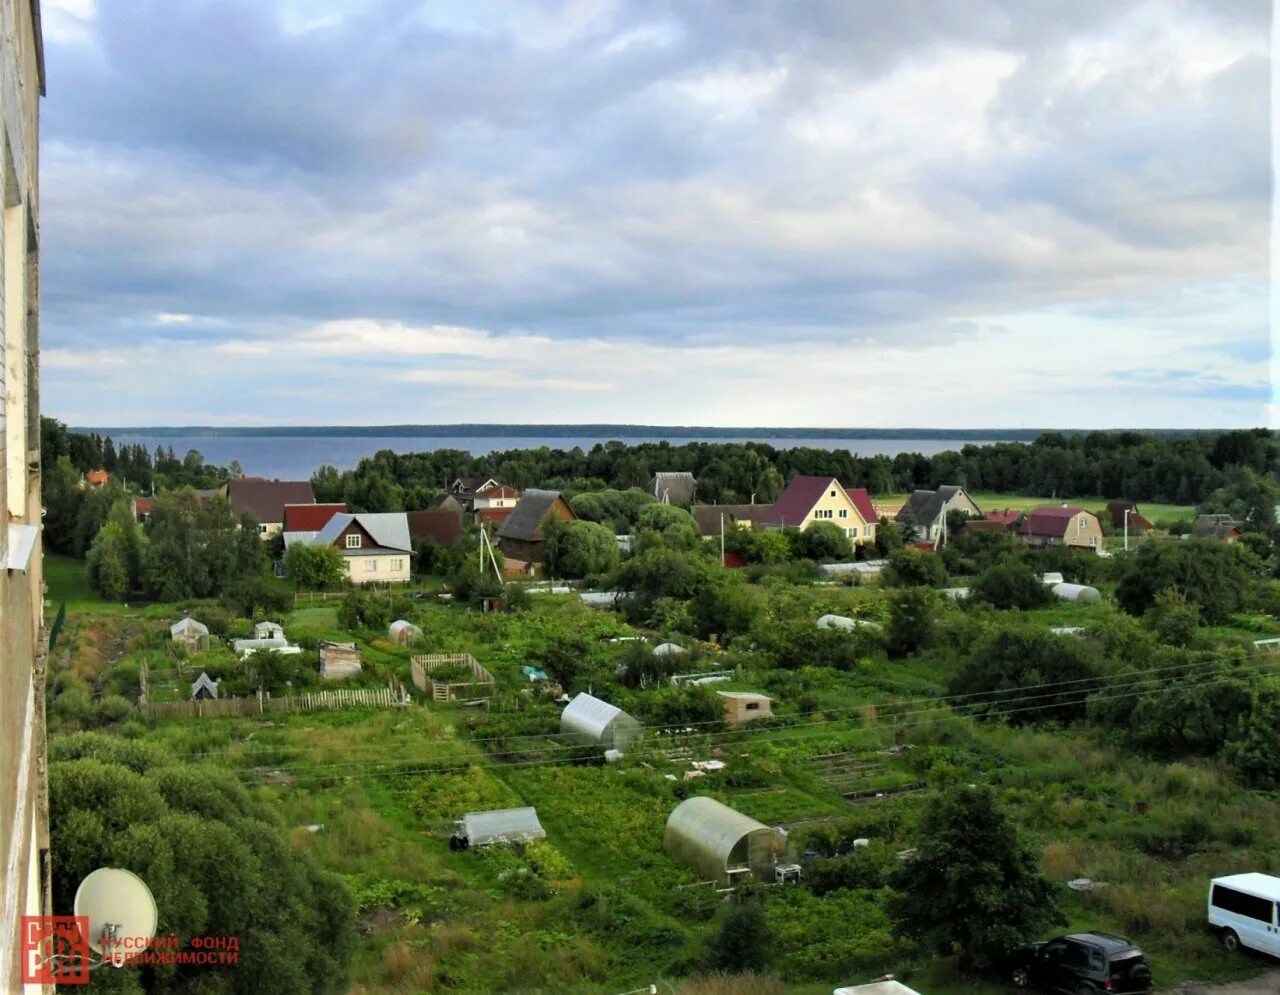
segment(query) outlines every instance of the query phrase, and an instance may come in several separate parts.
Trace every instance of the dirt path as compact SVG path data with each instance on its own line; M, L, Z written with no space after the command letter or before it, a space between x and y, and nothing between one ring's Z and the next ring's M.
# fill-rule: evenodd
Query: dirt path
M1220 984L1206 984L1195 982L1185 982L1170 990L1170 995L1277 995L1280 991L1280 968L1272 968L1255 978L1243 981Z

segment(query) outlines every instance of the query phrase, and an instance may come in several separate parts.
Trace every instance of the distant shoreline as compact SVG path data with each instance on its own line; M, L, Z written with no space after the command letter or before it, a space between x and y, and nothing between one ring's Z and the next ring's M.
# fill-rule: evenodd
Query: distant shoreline
M196 426L71 426L70 431L108 436L145 435L156 437L190 436L240 438L285 437L381 437L424 438L447 437L562 437L601 436L623 440L630 438L676 437L786 439L886 439L1032 441L1045 431L1071 435L1096 431L1114 432L1131 431L1160 436L1187 436L1221 431L1217 429L1110 429L984 428L980 429L902 428L728 427L601 424L554 424L550 425L466 423L462 424L347 426L264 426L242 427Z

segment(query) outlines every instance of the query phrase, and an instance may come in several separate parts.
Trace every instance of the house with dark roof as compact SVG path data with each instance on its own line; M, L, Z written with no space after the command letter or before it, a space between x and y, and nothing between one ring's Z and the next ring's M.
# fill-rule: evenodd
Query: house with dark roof
M296 543L310 545L331 545L340 550L346 562L349 581L356 585L387 582L407 582L410 578L410 561L412 550L407 514L403 512L387 513L341 513L333 515L322 529L315 533L285 533L286 549Z
M431 541L441 546L450 547L459 542L462 536L462 524L463 514L460 505L453 501L452 506L412 511L407 512L408 525L411 542L416 543L423 541Z
M513 510L500 525L497 531L499 545L505 557L524 564L541 564L543 560L545 537L543 529L544 524L550 517L566 523L577 518L558 490L529 489L525 492Z
M1193 538L1210 538L1229 543L1234 543L1242 533L1242 526L1230 514L1203 514L1198 516L1192 534Z
M283 532L317 532L323 529L333 515L347 512L346 503L329 503L321 504L313 503L311 504L286 504L283 509Z
M1140 534L1151 530L1155 527L1140 512L1135 502L1128 500L1114 500L1108 502L1104 513L1105 517L1116 532L1123 532L1126 526L1126 511L1127 513L1127 527L1130 534Z
M237 516L249 514L258 524L260 538L268 539L284 530L284 506L289 505L313 505L317 502L310 481L291 481L269 480L258 477L244 477L228 481L219 488L219 492L228 499Z
M695 494L697 481L691 472L656 472L649 482L647 489L650 494L661 503L680 505L688 505L692 503Z
M477 509L473 514L473 520L476 525L487 529L491 534L495 532L514 510L513 506L503 508L485 508Z
M720 535L722 522L726 531L732 528L753 528L773 506L764 504L725 504L723 505L695 505L690 508L690 512L698 528L700 535L706 538Z
M478 492L500 485L494 478L477 475L470 475L457 477L450 485L449 492L465 507L470 507L475 496Z
M1103 548L1104 541L1100 523L1096 515L1079 507L1064 505L1060 506L1044 506L1033 509L1022 518L1017 533L1024 544L1032 546L1062 545L1098 551Z
M829 521L841 528L849 539L856 545L874 541L877 521L869 493L864 488L846 488L833 477L811 476L797 476L791 481L775 503L757 521L760 526L771 528L793 527L802 529L816 521Z
M895 521L902 529L904 537L913 537L917 541L937 545L943 541L948 513L955 511L962 512L970 518L979 519L983 517L979 508L961 485L944 485L934 490L916 489L895 516Z

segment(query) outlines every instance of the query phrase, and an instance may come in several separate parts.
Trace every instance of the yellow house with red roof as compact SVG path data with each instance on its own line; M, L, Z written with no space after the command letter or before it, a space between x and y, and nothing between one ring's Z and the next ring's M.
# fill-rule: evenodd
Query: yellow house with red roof
M773 506L759 518L760 526L778 528L793 527L803 529L813 522L826 521L839 526L854 545L875 541L877 518L869 495L865 488L846 488L834 477L798 476L793 479Z

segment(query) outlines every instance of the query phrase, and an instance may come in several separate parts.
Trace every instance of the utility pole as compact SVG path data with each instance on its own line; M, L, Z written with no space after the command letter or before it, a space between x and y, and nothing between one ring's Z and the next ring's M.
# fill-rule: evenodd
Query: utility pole
M720 515L720 545L721 561L722 569L725 565L725 526L724 515L723 511Z
M1128 552L1129 544L1128 546L1129 535L1128 522L1132 509L1126 508L1123 513L1124 545L1124 551Z

